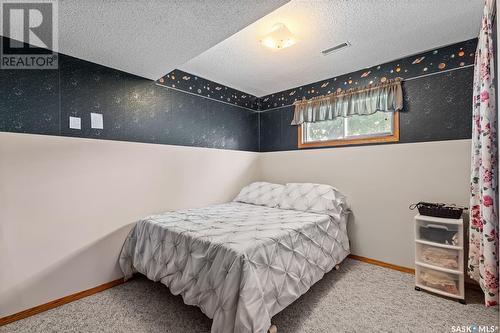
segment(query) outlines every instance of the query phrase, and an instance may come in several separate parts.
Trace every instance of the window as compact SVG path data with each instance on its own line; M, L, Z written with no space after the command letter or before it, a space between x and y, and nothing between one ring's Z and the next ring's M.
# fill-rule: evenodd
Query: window
M369 115L353 115L349 117L338 117L333 120L313 123L304 123L298 127L298 148L335 146L342 145L384 142L392 142L399 141L399 112L379 112Z

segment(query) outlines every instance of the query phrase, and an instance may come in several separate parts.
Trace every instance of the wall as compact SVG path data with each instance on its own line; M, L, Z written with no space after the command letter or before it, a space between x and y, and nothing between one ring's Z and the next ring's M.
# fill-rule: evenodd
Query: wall
M259 156L260 173L263 180L273 182L314 182L331 184L346 194L353 212L349 225L352 253L408 267L414 267L413 223L412 218L417 212L408 210L408 205L422 201L444 202L467 206L470 172L470 152L473 68L476 40L471 40L358 71L263 97L261 106L264 111L260 113L260 151L265 153ZM377 81L383 81L396 77L403 77L404 108L400 114L400 142L365 146L297 150L297 127L290 125L293 115L293 101L323 95L333 91L341 91L357 86L364 86Z
M258 179L256 163L258 147L258 114L251 107L255 101L234 90L200 78L190 85L194 93L186 86L185 91L92 63L59 54L59 70L0 70L0 318L115 279L121 276L117 261L122 244L133 223L143 216L167 210L201 206L230 201L244 185ZM197 89L208 85L221 88L225 100L214 100L211 96L197 94ZM103 130L90 128L90 112L103 114ZM81 130L69 129L69 116L80 117L82 124ZM227 94L240 96L236 103L227 100Z
M217 83L177 69L167 74L158 80L156 81L159 85L191 93L197 96L201 96L219 101L231 105L235 105L254 110L258 110L260 105L260 99L257 97Z
M464 139L471 137L472 89L473 67L456 70L415 79L410 81L403 82L404 108L400 115L400 143L421 142ZM260 152L292 150L297 150L297 127L290 125L293 118L294 106L285 106L262 112L260 116Z
M226 150L73 138L54 136L0 133L0 317L14 313L115 279L121 276L117 261L119 252L126 236L135 221L141 217L168 210L202 206L230 201L246 183L257 180L257 153Z
M414 267L414 245L413 216L417 213L408 209L409 205L420 201L445 202L468 205L468 192L470 173L470 140L453 140L432 142L389 145L380 145L263 153L259 155L259 164L261 180L280 183L293 182L310 182L330 184L334 186L347 196L353 215L348 224L348 231L351 242L351 253L407 267Z
M82 60L59 54L59 70L1 70L0 81L0 131L103 139L138 142L254 151L258 151L258 113L240 103L232 104L204 96L161 86L156 82ZM98 113L103 115L104 128L102 130L90 128L90 113ZM69 129L69 116L81 118L82 130ZM201 78L198 83L191 86L196 90L210 82ZM213 87L217 85L225 92L227 88L212 82Z
M261 97L259 102L260 106L260 110L268 110L293 104L296 100L308 99L336 92L339 93L353 88L362 87L397 78L404 80L408 80L423 75L428 75L446 72L450 70L464 68L474 65L474 56L477 43L477 39L473 39L461 42L395 60L382 64L377 64L373 66L350 73L308 84L303 86L293 88Z
M349 225L353 253L406 266L412 266L412 214L406 206L420 200L443 201L466 204L469 172L470 137L470 86L471 82L470 53L473 43L469 41L461 46L438 49L440 57L427 55L427 65L435 75L404 82L406 109L401 115L401 139L401 144L295 151L297 142L296 129L290 125L292 108L282 104L330 89L337 84L322 82L309 85L261 99L180 71L174 71L156 82L59 54L60 70L20 70L0 72L0 264L0 317L110 281L120 276L117 258L122 243L132 224L142 216L167 210L201 206L230 200L244 184L260 179L283 183L292 181L321 182L334 185L347 195L354 213ZM90 128L90 112L103 114L104 130ZM69 129L69 116L82 118L82 130ZM345 86L363 82L346 73ZM445 72L432 59L437 59L455 71ZM425 68L419 57L406 64ZM452 50L465 61L456 61L450 55ZM380 68L390 73L389 65Z
M289 90L262 97L262 110L260 117L260 148L261 152L292 150L297 149L297 126L290 126L294 110L293 101L318 96L335 91L341 92L347 89L365 86L378 81L384 81L398 77L403 78L404 108L400 114L400 143L466 139L471 137L471 116L474 53L477 41L470 40L373 67Z

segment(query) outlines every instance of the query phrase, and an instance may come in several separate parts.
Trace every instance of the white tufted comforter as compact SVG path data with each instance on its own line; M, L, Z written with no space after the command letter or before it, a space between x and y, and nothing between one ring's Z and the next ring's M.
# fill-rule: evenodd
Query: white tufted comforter
M271 324L271 318L306 292L309 288L349 254L349 245L346 230L346 216L335 218L322 214L280 209L233 202L204 208L176 211L148 217L138 222L127 238L120 256L120 265L126 277L130 277L134 272L140 272L153 281L159 281L168 286L173 294L181 294L186 304L199 306L208 317L213 318L211 333L229 333L266 332Z

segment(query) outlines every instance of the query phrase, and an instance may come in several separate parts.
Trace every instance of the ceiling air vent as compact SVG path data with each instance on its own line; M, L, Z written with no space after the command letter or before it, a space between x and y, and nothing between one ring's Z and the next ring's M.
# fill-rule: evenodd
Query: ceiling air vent
M350 42L347 41L327 49L322 51L321 53L324 55L327 55L345 48L351 46Z

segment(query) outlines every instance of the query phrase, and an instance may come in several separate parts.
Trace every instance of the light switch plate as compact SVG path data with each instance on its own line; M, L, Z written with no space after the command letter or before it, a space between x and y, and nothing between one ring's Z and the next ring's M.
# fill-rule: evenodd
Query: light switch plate
M91 113L91 128L98 129L103 129L103 115L99 113Z
M74 129L81 130L81 119L80 117L76 117L70 116L69 119L69 127L70 129Z

